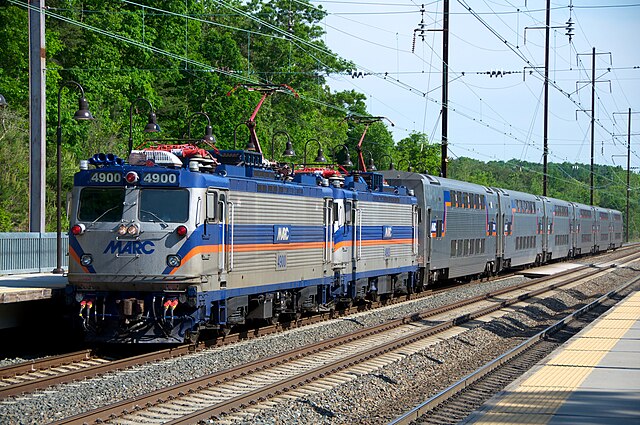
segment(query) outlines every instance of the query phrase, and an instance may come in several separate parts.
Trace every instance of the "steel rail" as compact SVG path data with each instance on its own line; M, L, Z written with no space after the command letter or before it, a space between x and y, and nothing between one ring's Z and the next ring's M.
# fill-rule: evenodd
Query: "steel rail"
M7 366L0 368L0 379L12 378L16 376L38 371L44 369L68 365L81 361L90 359L92 355L92 350L82 350L75 352L69 353L38 359L31 360L12 365Z
M18 395L62 383L66 383L91 377L109 372L128 368L134 366L155 361L167 359L185 354L194 350L193 346L184 345L179 347L167 349L118 360L110 361L102 364L61 373L36 379L18 383L4 387L0 387L0 399ZM58 364L58 365L49 367L65 366ZM28 368L29 364L23 366ZM76 357L80 353L75 353Z
M186 346L162 350L129 358L74 370L10 385L0 388L0 399L18 395L59 384L83 379L110 372L186 354L202 349L203 346ZM345 317L351 314L371 309L371 306L354 306L347 310L342 310L332 315L326 314L314 316L300 320L245 331L216 340L213 346L222 346L253 338L280 332L291 329L340 317ZM410 318L399 319L380 326L379 330L372 329L370 334L387 330L391 327L417 320L421 320L428 317L485 299L495 297L513 290L585 270L588 266L581 266L553 275L544 277L465 300L459 304L455 304L415 314ZM0 369L0 372L5 371L8 376L16 376L10 370L17 371L21 370L25 373L52 367L63 366L70 363L65 357L89 355L85 351L43 359L43 364L38 361L32 361ZM413 300L437 294L448 290L452 287L446 287L433 290L427 290L417 294L410 294L382 302L372 303L377 307ZM52 364L46 367L47 362Z
M240 409L283 393L293 390L300 386L310 383L327 375L339 372L379 356L406 346L483 316L490 314L503 308L583 279L587 277L591 278L596 274L603 273L609 269L602 268L591 274L571 277L560 283L556 283L507 300L500 301L495 304L455 318L414 334L408 335L362 352L309 371L290 379L270 385L215 405L166 423L166 425L187 425L214 418L221 414L236 409ZM530 286L535 284L529 281ZM636 254L631 257L638 257Z
M510 292L516 291L526 286L536 285L549 280L576 274L562 283L556 283L507 300L497 301L491 306L458 317L423 331L407 336L310 371L289 380L273 384L226 401L213 407L201 410L169 423L173 424L192 423L198 420L203 420L227 411L251 404L275 394L282 393L319 378L327 374L333 373L440 332L498 310L504 307L544 293L585 278L592 278L597 274L607 272L611 267L601 268L592 273L590 266L584 266L555 275L537 279L437 309L419 313L311 345L250 363L239 367L216 373L137 397L110 405L56 422L55 425L95 423L107 420L112 417L139 410L146 406L151 406L192 393L198 389L212 388L219 384L299 358L352 341L389 330L407 323L422 320L427 317ZM633 257L632 261L640 257L637 253L626 257ZM578 273L587 269L590 273Z
M577 319L586 313L601 305L606 301L630 287L640 282L640 277L635 277L614 290L608 292L592 302L553 324L531 337L514 348L496 358L470 374L461 379L442 391L390 422L389 425L406 425L417 420L433 409L451 399L474 383L495 370L503 366L519 355L544 339L562 329L569 323Z

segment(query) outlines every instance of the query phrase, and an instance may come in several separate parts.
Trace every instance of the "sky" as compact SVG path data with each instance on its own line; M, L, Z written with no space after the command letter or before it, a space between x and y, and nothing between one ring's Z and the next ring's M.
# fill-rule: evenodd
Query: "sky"
M471 157L484 161L517 159L541 164L543 156L543 91L546 0L450 0L448 141L450 157ZM551 21L549 70L548 161L590 164L591 138L592 48L596 49L596 60L594 158L596 164L626 166L628 109L632 108L631 167L640 166L640 3L635 0L556 0L551 2ZM396 124L391 130L397 142L414 131L426 133L431 142L441 143L442 31L432 31L416 32L414 47L414 31L424 21L424 29L437 30L442 28L443 1L425 1L422 14L422 2L410 0L311 0L312 5L323 7L329 14L322 23L326 32L324 41L333 52L356 63L356 76L331 75L328 81L333 90L356 90L366 94L368 110L372 115L386 116ZM565 27L569 17L574 22L571 44Z

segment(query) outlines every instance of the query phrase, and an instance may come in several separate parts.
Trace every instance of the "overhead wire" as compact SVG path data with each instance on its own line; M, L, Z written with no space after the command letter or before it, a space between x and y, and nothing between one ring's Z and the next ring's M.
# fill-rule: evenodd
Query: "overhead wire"
M124 37L113 34L111 34L112 37L135 45L139 47L153 51L156 53L164 54L168 56L181 61L185 61L185 59L179 55L149 46ZM425 92L419 90L412 86L402 82L398 79L396 79L395 84L406 90L412 91L425 97L427 97ZM84 26L84 28L98 32L104 35L110 35L106 32L90 26ZM238 74L232 73L227 73L223 70L219 70L212 68L209 68L235 78L239 78ZM209 67L205 64L202 64L196 61L190 60L186 61L193 65L198 66ZM316 49L318 49L318 46L312 43L306 43L306 41L302 40L304 44ZM79 23L66 20L63 17L59 16L57 18L69 23L79 25ZM319 50L330 55L332 53L320 48ZM275 37L274 35L262 33L261 35L265 35L271 37ZM128 3L135 4L134 2L123 0ZM204 21L210 25L211 21ZM250 79L245 79L245 81L254 81ZM54 13L49 16L56 17ZM235 30L241 30L243 29L232 28ZM439 102L432 98L431 101ZM20 3L11 0L12 3ZM388 80L393 82L393 78ZM325 105L326 106L335 106L333 105ZM149 8L147 5L143 7ZM469 115L468 118L472 119Z

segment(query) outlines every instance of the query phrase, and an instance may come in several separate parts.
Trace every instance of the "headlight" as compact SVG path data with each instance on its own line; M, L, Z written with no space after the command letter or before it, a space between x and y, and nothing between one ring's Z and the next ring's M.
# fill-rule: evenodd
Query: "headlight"
M139 228L137 224L132 224L128 226L127 230L127 234L130 236L134 236L138 235L139 231Z
M169 267L173 267L174 268L180 266L181 262L181 260L179 256L175 255L169 255L168 257L167 255L167 260L166 262Z
M81 258L81 264L84 266L88 266L92 264L93 260L92 255L88 254L84 254Z
M122 236L126 235L127 231L127 226L124 224L120 224L118 228L117 233L121 236Z

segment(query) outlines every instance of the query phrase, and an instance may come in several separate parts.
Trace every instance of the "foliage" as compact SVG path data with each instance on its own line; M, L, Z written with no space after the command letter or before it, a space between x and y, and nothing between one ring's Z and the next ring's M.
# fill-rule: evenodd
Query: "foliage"
M287 137L292 141L298 164L314 160L319 145L330 160L345 153L341 145L346 145L355 164L357 147L366 125L346 116L368 116L365 96L355 91L332 92L326 84L326 75L353 69L352 63L332 53L322 41L324 10L307 0L240 1L180 0L124 2L105 2L101 0L48 0L46 24L47 167L46 180L46 228L55 229L55 161L57 112L60 105L63 192L69 192L78 161L101 151L126 156L130 134L134 146L149 142L142 129L151 110L141 97L150 101L163 133L153 135L156 139L198 137L207 125L205 118L194 113L204 111L209 115L219 149L243 148L248 136L245 124L261 99L260 93L240 87L227 96L238 83L288 84L300 97L278 92L266 98L256 118L258 136L266 156L279 159ZM3 123L0 133L0 162L13 165L0 175L0 231L23 231L28 229L29 105L27 9L3 2L0 6L0 88L10 107L0 112ZM395 144L384 122L370 124L361 145L366 164L371 158L380 170L388 165L439 174L439 145L429 143L426 134L414 133ZM462 157L451 164L451 177L540 194L541 188L540 165L515 162L486 164ZM589 180L583 166L573 169L571 164L550 164L550 195L588 203L588 187L577 183ZM622 170L598 166L597 203L622 210L625 204ZM77 123L73 118L80 92L70 81L81 83L96 121ZM634 205L638 206L638 193L633 191ZM640 186L635 175L632 187Z
M542 195L542 164L511 160L506 162L494 161L487 163L467 158L458 158L450 163L448 177L484 185ZM630 173L630 209L628 219L626 215L626 168L597 165L594 168L594 204L604 207L618 210L622 212L626 223L629 223L630 240L637 240L640 235L640 175L634 172ZM548 196L584 204L590 204L590 165L567 163L550 163L548 170Z

